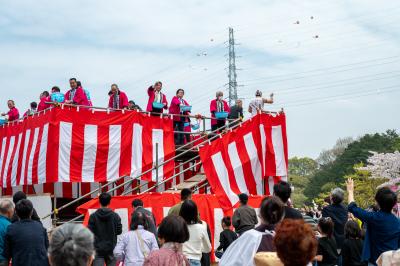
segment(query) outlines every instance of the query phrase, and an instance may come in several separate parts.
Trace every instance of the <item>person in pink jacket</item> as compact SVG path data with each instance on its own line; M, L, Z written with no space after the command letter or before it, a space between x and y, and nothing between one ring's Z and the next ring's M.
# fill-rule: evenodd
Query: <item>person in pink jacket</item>
M211 116L214 119L211 119L211 127L213 132L219 128L224 127L226 123L226 119L215 119L215 113L218 112L225 112L229 113L230 112L230 108L228 104L224 99L223 101L223 92L219 90L216 94L216 99L212 100L210 104L210 108Z
M127 95L124 92L120 91L117 84L112 84L111 87L111 91L112 93L109 98L109 102L108 106L109 108L120 109L128 109L129 103Z
M72 78L69 80L71 89L65 94L65 103L70 104L74 104L78 105L89 106L89 103L85 93L82 87L78 86L76 78Z
M166 97L161 91L162 87L162 83L161 81L157 81L154 86L150 86L147 91L148 93L149 98L146 110L147 112L162 113L164 109L168 109L168 103ZM154 108L152 104L156 102L157 103L161 103L164 105L163 108Z
M10 110L6 113L2 113L1 115L3 116L7 116L8 123L19 119L19 112L17 108L15 106L15 102L12 100L8 100L7 104L9 109Z
M38 105L37 112L43 111L44 110L50 107L50 104L45 103L48 102L52 101L51 100L49 96L49 92L47 91L43 91L40 95L40 101Z
M179 88L176 92L176 96L173 97L169 108L169 114L174 114L173 118L174 130L175 131L185 132L184 131L184 123L188 121L189 121L187 117L182 117L177 115L188 115L191 113L187 111L182 111L181 108L183 106L189 106L188 102L187 101L183 99L184 94L184 90ZM178 145L183 145L184 143L184 133L176 133L174 134L175 144Z

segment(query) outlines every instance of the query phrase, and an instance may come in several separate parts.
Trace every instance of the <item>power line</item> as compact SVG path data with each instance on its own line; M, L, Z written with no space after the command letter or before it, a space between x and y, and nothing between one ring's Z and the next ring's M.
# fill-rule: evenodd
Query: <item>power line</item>
M337 87L345 85L350 85L380 80L394 78L398 78L399 71L393 71L391 72L385 72L381 73L362 76L354 77L349 79L345 79L332 82L328 82L318 83L302 86L298 86L286 88L276 91L275 94L291 94L302 93L306 92L319 90L329 88ZM376 76L379 76L383 74L389 74L392 73L396 73L396 75L389 76L385 77L368 79L363 79L366 78L372 77ZM318 87L316 88L308 89L306 88L311 88L309 87ZM246 97L243 99L251 99ZM347 82L349 81L354 81L352 82Z
M366 22L364 21L359 21L356 19L362 17L366 16L368 20L367 19L367 23L370 19L375 14L385 13L383 14L386 18L391 12L397 13L400 6L395 6L390 8L385 9L387 8L381 10L368 13L363 13L360 15L353 15L350 17L345 17L337 19L333 19L329 21L318 23L313 24L312 26L323 26L328 25L335 24L342 21L346 21L349 20L359 22ZM268 36L282 34L282 30L277 31L264 33L248 35L244 35L243 38L247 38L263 36ZM296 27L295 30L300 31L298 30L302 30L305 28L299 29L298 29L297 25L293 26L293 21L291 21L286 25L292 25L290 26ZM235 28L238 28L236 32L241 32L245 27L240 28L242 27L240 25L236 25ZM287 22L288 22L287 17L285 14L285 20L276 24L282 25L282 23ZM251 27L256 28L254 27L260 28L256 26L258 25L248 25L247 29L248 28ZM263 24L259 24L258 26L265 26L264 22ZM314 18L313 22L314 21L317 21L318 18ZM314 30L312 29L304 29L309 31ZM382 16L378 15L377 17ZM292 33L287 33L290 34Z
M319 72L327 70L345 67L350 66L354 66L366 63L375 62L383 60L392 59L397 59L400 57L398 54L397 56L393 56L389 57L372 59L373 60L367 60L354 63L347 64L334 66L333 67L321 68L312 70L297 72L284 74L276 75L268 77L264 77L246 80L241 81L243 82L247 82L272 79L286 76L302 74L307 73ZM393 63L398 61L400 60L396 60L392 61L379 64L376 64L364 66L353 68L342 70L334 72L327 72L316 74L314 75L321 75L335 73L339 72L344 71L366 67L376 66L384 64L388 64ZM305 76L286 79L284 79L269 81L267 82L277 82L296 79L312 76L315 76L313 75L308 75L310 76Z
M399 87L400 86L396 86L396 88L391 89L387 90L383 90L379 92L375 91L365 92L367 93L348 95L344 95L347 96L343 98L342 99L343 95L339 95L334 97L331 97L322 98L319 100L311 102L307 102L298 104L288 105L284 106L284 108L290 108L294 107L307 106L313 104L317 104L326 102L330 102L333 100L331 99L336 97L338 99L333 99L335 100L352 99L369 96L379 94L384 94L394 92L400 92Z
M310 104L316 101L335 98L339 97L348 96L358 95L362 95L365 93L377 93L375 94L381 93L389 89L393 89L393 91L399 90L400 89L400 85L392 85L394 86L389 86L375 89L367 91L363 90L349 93L338 94L325 97L317 97L309 99L304 99L295 101L291 101L282 103L280 104L284 106L291 106L303 104Z

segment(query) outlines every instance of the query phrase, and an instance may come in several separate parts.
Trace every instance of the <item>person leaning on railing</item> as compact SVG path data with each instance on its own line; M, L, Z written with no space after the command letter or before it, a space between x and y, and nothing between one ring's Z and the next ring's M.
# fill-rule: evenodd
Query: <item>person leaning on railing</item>
M90 106L86 95L82 87L78 86L76 78L72 78L69 80L71 89L66 92L65 95L65 103L69 104L73 104L86 106Z
M19 119L19 112L17 108L15 106L15 102L12 100L8 100L7 104L9 109L10 110L6 113L3 113L0 115L6 117L7 121L10 122L14 121Z
M111 87L111 92L112 92L109 98L109 102L108 106L109 108L120 109L128 109L129 104L127 95L119 89L118 85L116 84L112 84Z
M31 102L30 104L30 108L24 113L23 117L31 116L37 112L37 103L35 102Z
M135 101L131 100L128 102L128 108L129 110L133 110L142 111L141 107L134 102Z
M211 120L211 125L212 131L214 131L225 126L226 122L226 118L216 119L216 113L228 113L229 115L230 109L230 108L228 104L223 98L223 92L221 91L217 91L216 94L216 99L213 99L210 103L210 110L212 119Z
M37 108L37 112L43 111L44 110L50 107L50 104L47 103L51 101L49 98L49 94L50 95L48 91L43 91L40 95L39 100L40 98L40 101Z

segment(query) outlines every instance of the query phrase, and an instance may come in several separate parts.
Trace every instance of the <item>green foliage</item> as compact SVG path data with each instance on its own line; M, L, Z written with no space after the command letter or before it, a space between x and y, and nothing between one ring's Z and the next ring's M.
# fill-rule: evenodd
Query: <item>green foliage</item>
M289 170L288 168L289 176L289 182L293 185L294 189L292 196L292 201L296 207L302 207L304 203L309 203L304 193L304 189L308 186L310 177L317 171L318 164L312 159L307 157L301 158L295 157L290 159L289 160Z
M289 179L290 183L294 186L294 190L292 194L291 199L295 207L301 207L305 204L309 204L311 202L307 201L307 197L304 195L304 191L305 187L309 184L309 176L291 175Z
M355 200L359 206L363 208L367 208L375 203L374 197L378 186L384 183L388 179L380 178L372 178L368 171L359 170L355 170L355 174L346 175L343 180L347 180L347 178L351 178L354 180L355 194ZM358 164L360 165L355 165L355 169L362 166L362 164Z
M309 176L313 175L316 171L318 167L318 165L316 161L311 158L305 157L302 158L298 157L294 157L290 159L289 160L289 170L288 168L289 175L308 176Z
M308 199L321 198L321 193L324 195L328 188L331 188L333 185L343 187L344 179L345 176L355 174L354 164L365 163L367 159L370 155L369 151L374 151L382 153L393 152L400 141L399 135L393 130L389 130L385 133L381 134L368 134L349 144L342 154L338 155L334 161L321 166L311 178L308 186L304 190L305 195ZM328 182L330 185L325 186Z

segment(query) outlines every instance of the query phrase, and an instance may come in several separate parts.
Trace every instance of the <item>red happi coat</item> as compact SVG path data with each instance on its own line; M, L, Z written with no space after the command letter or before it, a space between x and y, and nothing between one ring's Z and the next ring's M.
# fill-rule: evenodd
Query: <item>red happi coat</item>
M89 102L85 93L82 87L77 87L73 100L72 100L74 104L86 106L89 106ZM69 90L65 95L65 101L70 100L70 94L71 90Z

